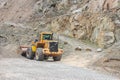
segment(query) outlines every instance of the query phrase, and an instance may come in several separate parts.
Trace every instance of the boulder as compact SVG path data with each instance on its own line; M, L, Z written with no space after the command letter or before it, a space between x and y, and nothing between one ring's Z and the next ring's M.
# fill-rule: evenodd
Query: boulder
M83 47L79 46L74 49L77 51L81 51L83 49L81 48Z
M98 52L102 52L103 51L102 48L98 48L97 51Z

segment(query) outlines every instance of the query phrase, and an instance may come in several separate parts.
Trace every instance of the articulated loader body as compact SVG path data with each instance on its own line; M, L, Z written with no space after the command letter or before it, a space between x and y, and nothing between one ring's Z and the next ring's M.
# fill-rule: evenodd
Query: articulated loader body
M37 61L41 61L46 60L50 57L53 57L54 61L60 61L63 53L63 50L58 48L58 41L53 40L53 33L46 32L42 32L41 34L40 32L39 38L32 42L32 43L31 47L26 48L28 47L21 47L23 51L26 55L27 58L30 59L34 59L34 57Z

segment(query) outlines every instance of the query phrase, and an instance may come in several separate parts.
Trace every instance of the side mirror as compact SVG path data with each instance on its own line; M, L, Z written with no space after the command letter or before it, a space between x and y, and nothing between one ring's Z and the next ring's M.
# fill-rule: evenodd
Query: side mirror
M38 42L38 39L36 39L35 38L34 43Z

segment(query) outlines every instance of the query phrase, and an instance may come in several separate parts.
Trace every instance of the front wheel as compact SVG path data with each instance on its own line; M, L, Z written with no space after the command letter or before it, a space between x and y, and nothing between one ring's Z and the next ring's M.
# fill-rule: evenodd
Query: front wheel
M43 61L44 59L44 55L42 51L42 48L37 48L36 54L35 55L35 59L38 61Z
M34 59L34 53L32 52L32 48L28 48L26 52L26 57L29 59Z
M57 56L53 57L54 61L60 61L62 57L62 55Z

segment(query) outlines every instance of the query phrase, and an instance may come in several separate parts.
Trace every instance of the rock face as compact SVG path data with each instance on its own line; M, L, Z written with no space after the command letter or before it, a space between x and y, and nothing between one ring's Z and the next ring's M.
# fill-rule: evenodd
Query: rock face
M4 24L0 26L0 46L4 46L8 44L12 44L21 45L19 44L23 45L21 44L27 44L31 42L32 40L32 38L33 40L35 36L32 34L35 33L32 29L26 26L21 24L17 24L9 22L8 22L4 23Z
M60 16L51 21L51 22L48 26L52 28L50 29L54 32L57 32L73 37L77 38L81 40L86 40L86 39L98 44L100 48L107 48L114 44L117 40L118 43L120 41L120 37L117 35L120 35L119 31L120 20L119 15L120 1L118 0L89 0L91 1L86 1L86 4L80 7L78 6L71 6L70 10L72 10L71 14L67 14L67 15ZM80 4L79 2L78 4Z
M106 0L103 5L103 10L105 10L116 9L120 8L120 0Z
M89 5L89 11L92 12L99 12L103 10L103 11L114 10L120 8L120 0L92 0Z
M20 1L12 0L0 0L0 14L1 18L0 16L0 22L2 22L2 23L6 21L21 22L27 21L33 13L32 14L32 9L34 5L36 2L35 0L18 0Z
M120 0L22 0L18 1L14 0L0 0L0 16L1 14L0 21L2 23L6 23L10 21L13 23L17 23L15 24L10 24L12 27L7 27L7 28L2 26L0 32L0 38L1 42L0 43L5 42L8 40L4 35L9 34L5 29L9 28L12 33L10 33L11 34L10 39L11 37L14 41L19 38L15 37L16 39L14 39L13 38L14 38L12 34L20 35L24 35L22 33L26 33L26 37L30 34L39 32L41 31L40 29L46 28L46 29L51 31L54 32L59 33L72 37L76 38L80 40L88 40L92 42L97 43L100 47L105 48L109 47L115 43L120 41L120 36L119 38L120 32ZM22 25L19 25L19 23L25 23L30 25L29 28L25 29L22 31ZM12 28L15 26L21 26L18 28L19 27ZM13 32L12 31L12 29L15 29L15 32ZM17 33L17 31L20 32L21 32L21 33ZM6 33L2 32L5 31ZM28 31L28 33L25 32ZM32 38L31 36L30 40ZM28 38L24 38L27 39L29 39ZM40 28L39 30L37 29Z
M104 17L100 20L100 21L99 25L95 28L92 34L91 41L97 42L97 44L101 47L108 47L112 45L115 41L115 33L114 35L115 26L113 22L112 22L110 18Z
M47 26L51 26L51 30L54 32L59 32L59 33L67 35L73 37L77 38L81 40L91 40L91 41L96 43L101 47L103 48L111 46L115 41L115 36L114 32L115 28L115 25L109 17L99 14L91 13L92 14L88 13L85 13L81 14L76 14L69 16L71 15L67 16L69 15L62 16L57 18L50 23L52 24Z

